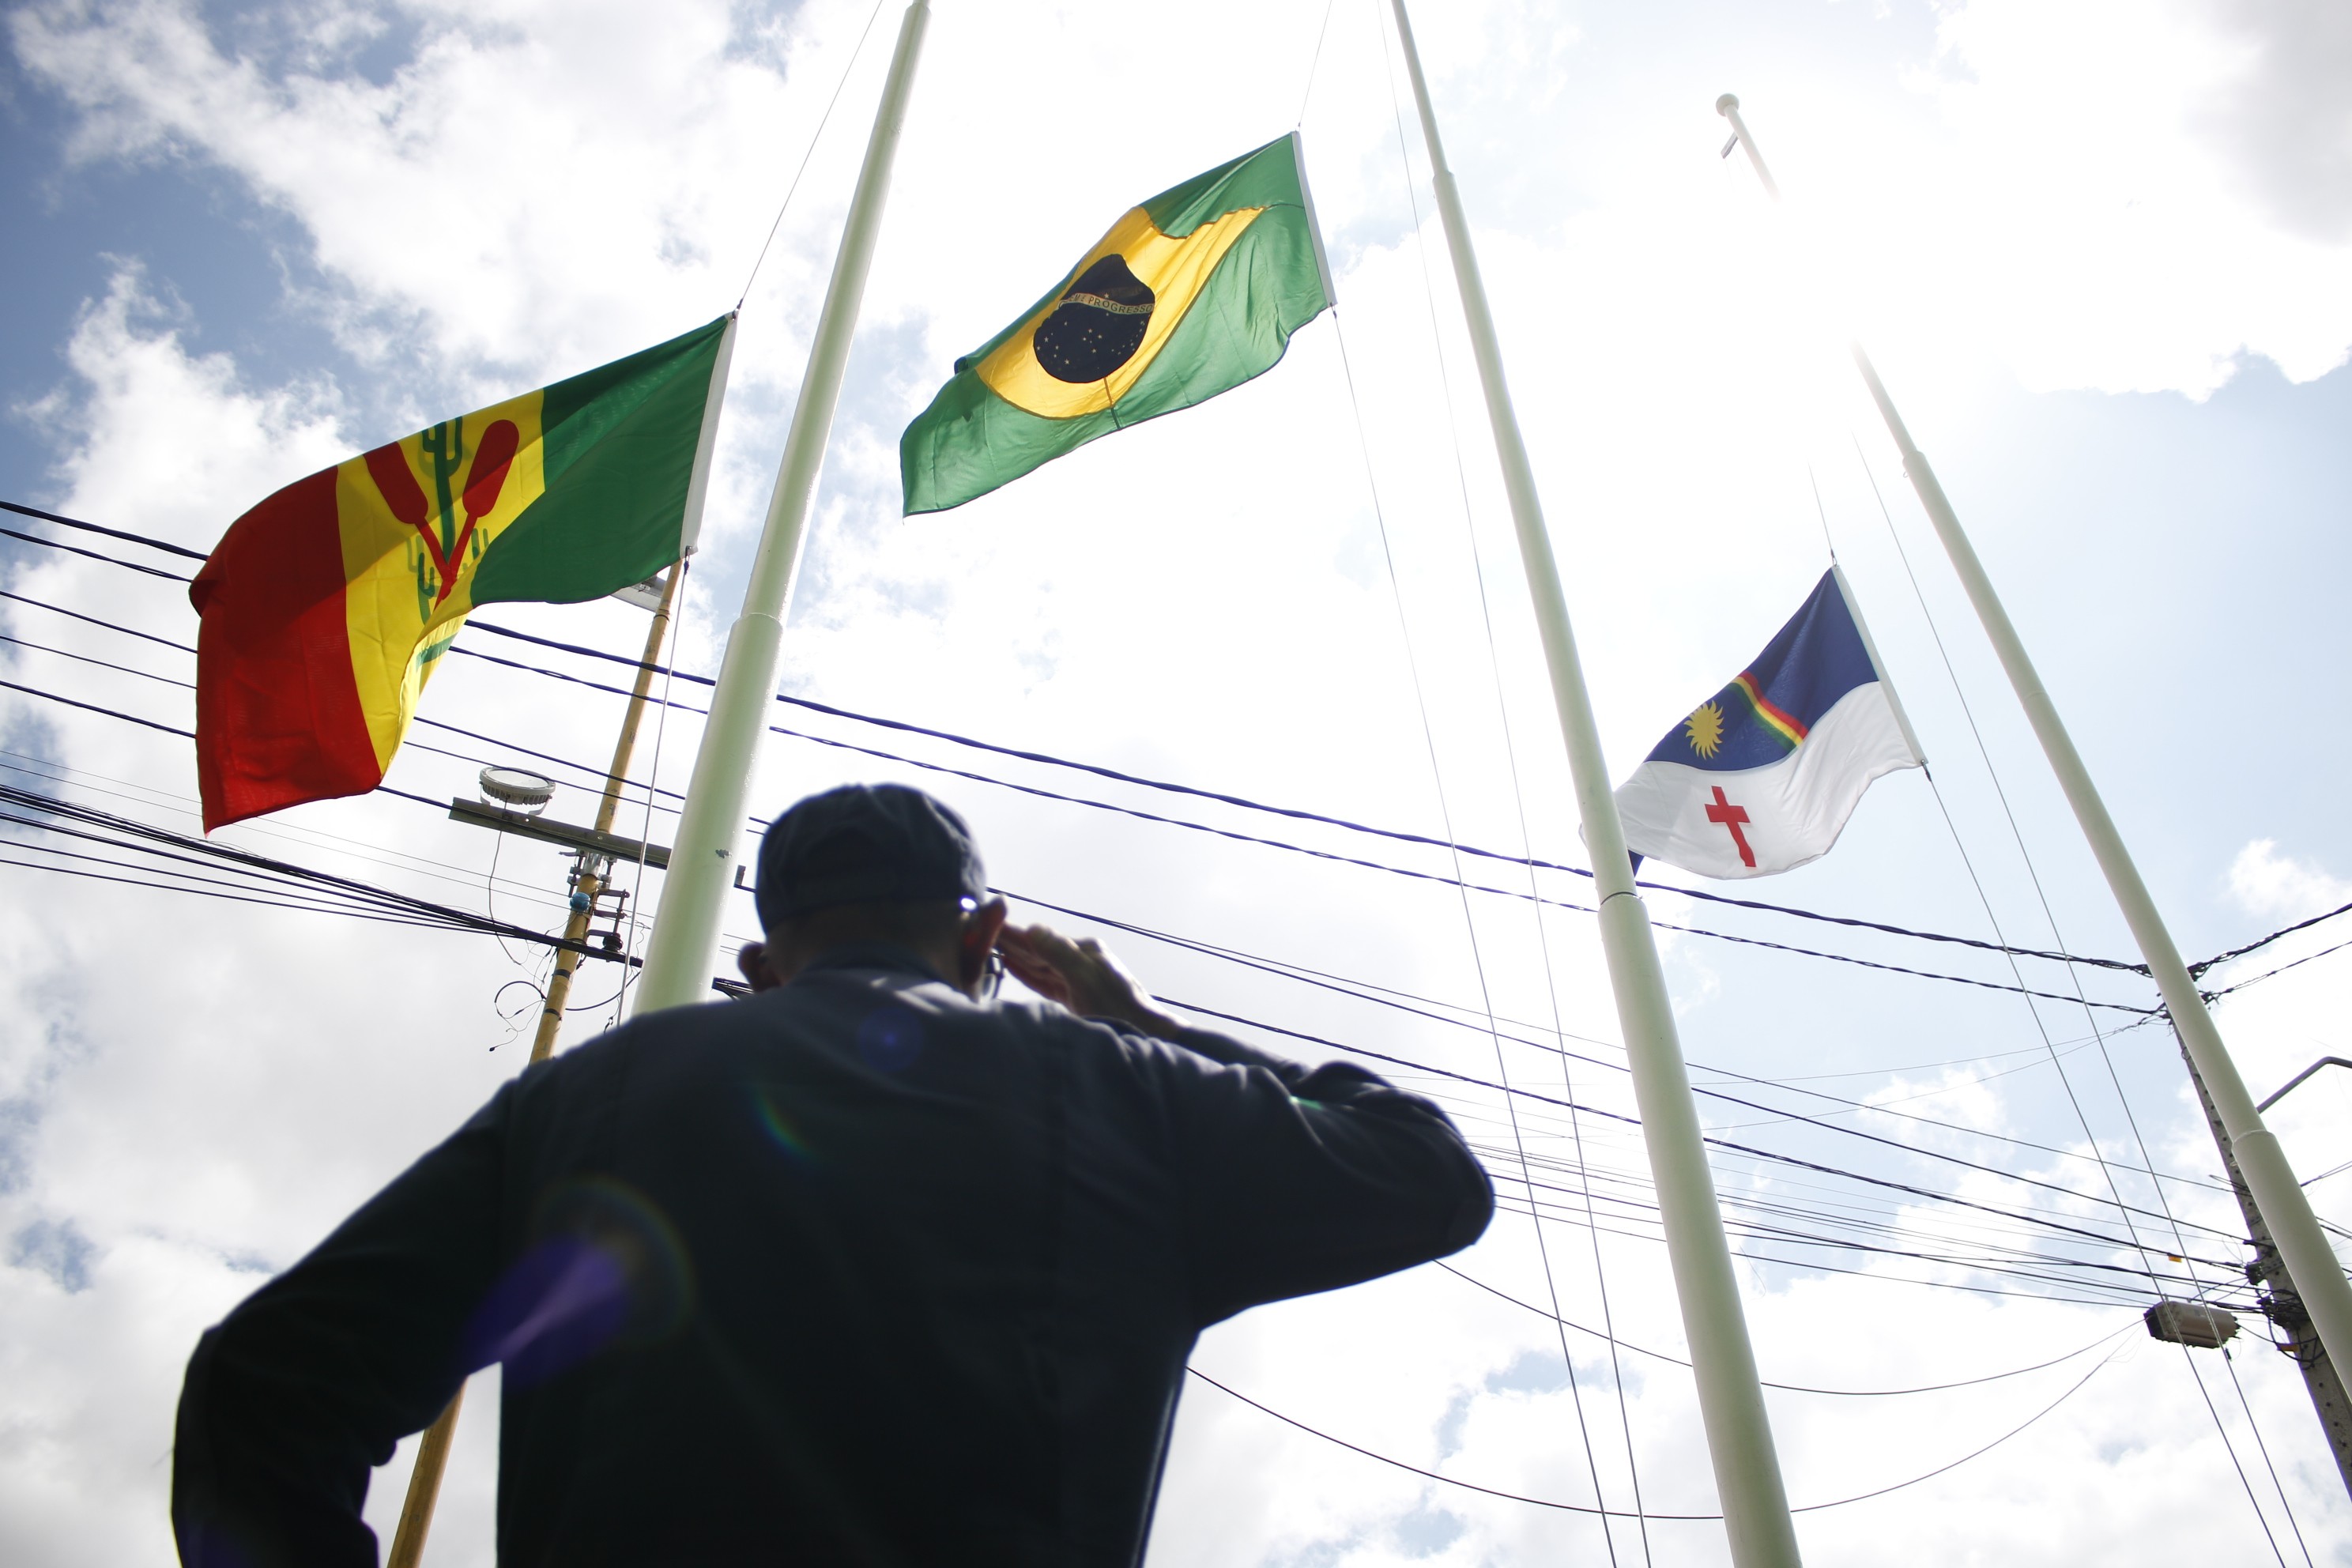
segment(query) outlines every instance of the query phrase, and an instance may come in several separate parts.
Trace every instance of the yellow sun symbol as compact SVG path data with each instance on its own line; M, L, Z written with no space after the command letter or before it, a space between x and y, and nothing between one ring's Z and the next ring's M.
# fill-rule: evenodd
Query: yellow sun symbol
M1724 730L1723 717L1720 710L1713 701L1700 705L1685 721L1685 728L1691 748L1696 755L1703 759L1712 758L1719 748Z

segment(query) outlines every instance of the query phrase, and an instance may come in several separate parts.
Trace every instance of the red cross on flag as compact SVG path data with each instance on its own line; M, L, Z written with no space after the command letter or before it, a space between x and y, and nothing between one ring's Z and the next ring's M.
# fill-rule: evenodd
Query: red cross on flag
M1853 606L1842 574L1832 567L1797 614L1748 668L1674 728L1615 795L1630 849L1705 877L1738 879L1782 872L1817 858L1831 849L1870 783L1887 773L1925 762Z

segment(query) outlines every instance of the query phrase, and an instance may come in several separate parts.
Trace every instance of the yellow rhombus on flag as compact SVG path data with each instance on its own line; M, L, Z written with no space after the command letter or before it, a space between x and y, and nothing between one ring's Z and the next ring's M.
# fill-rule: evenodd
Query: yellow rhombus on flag
M907 514L946 510L982 495L1102 435L1205 400L1262 374L1281 360L1292 333L1332 303L1329 276L1295 132L1147 201L1123 216L1035 306L982 349L955 362L955 374L901 437L902 479Z

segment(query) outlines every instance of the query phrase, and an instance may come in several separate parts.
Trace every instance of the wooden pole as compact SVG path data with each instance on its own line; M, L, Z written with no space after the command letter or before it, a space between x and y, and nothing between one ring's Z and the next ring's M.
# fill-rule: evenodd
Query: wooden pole
M420 1560L464 1396L463 1385L422 1437L385 1568L415 1568ZM676 597L686 569L684 561L670 569L653 620L594 822L597 831L612 831L655 673L671 624ZM559 949L529 1062L535 1065L550 1058L562 1029L570 990L583 955L574 947ZM604 884L588 868L588 858L583 851L573 886L587 900L571 914L563 932L567 942L583 943L594 911L594 898Z
M611 832L654 675L672 617L675 597L686 566L681 563L671 570L649 629L646 649L616 743L613 763L594 821L597 832ZM583 955L571 949L560 949L530 1060L533 1064L548 1058L559 1036L571 984ZM575 943L584 940L601 882L589 871L585 856L574 888L588 896L589 908L575 910L565 930L566 939Z
M424 1434L417 1451L401 1515L385 1568L417 1568L432 1517L464 1395L463 1384L443 1412Z

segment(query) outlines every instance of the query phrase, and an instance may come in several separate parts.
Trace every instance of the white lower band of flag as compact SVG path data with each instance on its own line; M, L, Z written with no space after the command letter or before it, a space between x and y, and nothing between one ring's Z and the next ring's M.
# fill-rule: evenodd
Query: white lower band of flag
M1832 848L1870 782L1888 773L1920 764L1881 682L1872 681L1852 689L1822 717L1795 751L1776 764L1738 772L1717 772L1670 762L1644 762L1615 794L1629 848L1701 876L1739 879L1785 871L1816 859Z

